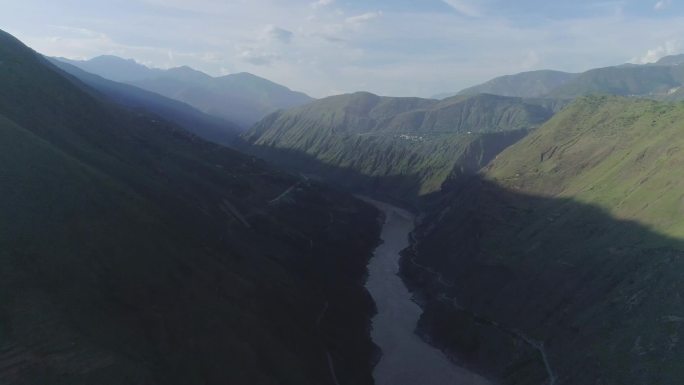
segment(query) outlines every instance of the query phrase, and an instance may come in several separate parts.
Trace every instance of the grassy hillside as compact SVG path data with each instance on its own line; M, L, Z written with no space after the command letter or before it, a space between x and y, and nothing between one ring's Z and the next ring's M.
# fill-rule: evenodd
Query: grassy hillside
M0 372L3 384L334 384L328 353L340 384L371 383L370 366L375 352L368 335L369 317L374 308L363 287L365 266L377 239L377 212L365 204L312 183L272 170L257 160L201 140L177 126L143 113L131 113L93 96L86 86L66 77L44 59L4 32L0 32L0 213Z
M680 207L684 193L684 181L677 169L679 164L684 164L684 153L680 152L682 129L681 124L684 120L684 107L681 103L671 104L612 98L587 98L578 103L546 127L543 132L534 133L522 143L529 151L512 150L504 153L489 167L488 176L506 186L531 194L542 193L560 197L570 197L580 202L597 205L620 219L638 221L661 234L684 239L684 220L681 216Z
M250 151L296 170L317 174L332 182L357 191L388 196L392 198L407 201L437 191L447 176L455 170L473 173L504 148L547 120L553 113L553 107L536 101L490 95L460 96L441 101L415 98L388 98L366 93L357 93L327 98L298 108L273 114L263 120L242 136L251 146Z
M425 301L426 312L419 328L441 347L465 359L497 369L502 382L513 384L538 384L553 378L556 384L673 384L684 376L684 346L679 342L684 329L682 300L684 263L684 198L681 124L684 120L684 105L611 97L589 97L578 100L536 131L501 153L477 178L451 180L440 206L416 232L417 243L403 260L402 274ZM435 277L425 267L443 273Z

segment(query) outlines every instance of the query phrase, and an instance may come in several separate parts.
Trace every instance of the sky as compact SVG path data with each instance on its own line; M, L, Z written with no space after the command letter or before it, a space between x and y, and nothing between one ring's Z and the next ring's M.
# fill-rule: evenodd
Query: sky
M147 66L165 68L187 65L215 76L247 71L317 97L363 90L383 95L428 97L439 93L456 91L501 75L539 69L554 69L573 72L628 62L641 63L652 62L665 55L684 52L684 0L626 0L622 1L558 0L106 0L0 0L0 28L14 35L42 54L85 60L105 53L133 59Z

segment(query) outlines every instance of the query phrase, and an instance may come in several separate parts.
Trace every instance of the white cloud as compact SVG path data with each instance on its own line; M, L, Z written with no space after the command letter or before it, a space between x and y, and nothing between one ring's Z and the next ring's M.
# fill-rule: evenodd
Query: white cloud
M169 51L152 47L134 46L127 46L120 44L107 34L85 28L61 26L49 26L49 32L44 35L37 37L19 35L18 37L32 48L43 54L50 56L61 56L76 59L86 59L104 54L119 55L123 55L127 51L134 51L138 53L148 53L153 51L166 59Z
M294 33L290 31L273 25L268 25L265 30L265 34L268 39L276 41L287 44L291 42L294 35Z
M654 6L654 10L659 11L663 10L667 8L671 5L672 1L670 0L659 0Z
M272 63L280 58L280 56L274 53L268 52L262 52L256 49L245 49L238 54L239 58L253 65L258 66L270 66Z
M680 53L682 46L681 42L677 40L670 40L665 42L665 43L647 51L643 56L631 59L630 62L637 64L642 64L653 63L666 56Z
M521 64L521 69L528 70L530 70L536 68L540 65L542 61L539 55L536 51L532 50L527 52L527 53L523 58Z
M349 24L361 24L378 18L382 16L382 12L381 11L378 11L374 12L370 12L354 16L349 17L345 19L345 22Z
M471 17L480 17L483 15L482 11L478 5L473 4L473 1L469 0L441 0L446 4L458 12L466 16Z
M319 8L326 7L333 4L336 1L334 0L318 0L318 1L311 3L311 7L315 9Z

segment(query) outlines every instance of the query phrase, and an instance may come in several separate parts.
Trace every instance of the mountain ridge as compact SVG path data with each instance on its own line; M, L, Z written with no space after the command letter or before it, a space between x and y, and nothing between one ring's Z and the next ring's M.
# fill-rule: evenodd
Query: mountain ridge
M460 95L467 95L485 93L507 96L535 98L547 96L553 90L573 80L578 74L552 70L540 70L536 71L524 72L513 75L507 75L495 78L480 85L468 88L457 93Z
M271 114L241 136L247 145L244 149L296 171L302 171L320 176L345 188L370 190L364 192L385 194L385 198L415 202L421 196L438 191L445 178L455 169L474 173L499 151L548 119L555 111L544 101L488 95L460 96L441 101L431 99L382 97L364 92L325 98L298 108Z
M186 66L171 68L166 70L149 68L130 59L124 59L114 56L100 56L85 61L56 58L83 70L108 79L129 84L188 104L205 113L238 123L244 130L268 114L277 110L302 105L314 100L304 93L293 91L286 87L255 75L245 72L214 77Z
M581 96L596 94L615 94L623 96L632 96L649 97L659 99L667 99L670 89L682 86L684 82L679 74L682 70L661 67L676 67L684 64L684 54L666 56L653 63L641 64L626 64L592 69L579 73L571 73L553 70L542 70L530 71L496 77L484 83L464 89L458 92L445 93L434 96L439 99L455 95L487 93L505 96L517 96L535 98L575 98ZM660 76L660 83L648 85L648 80L652 79L657 81ZM665 80L666 75L657 73L670 73L670 79ZM633 72L641 72L641 76L635 76ZM633 83L641 81L641 85L637 86ZM668 99L675 99L671 95ZM666 89L667 84L671 87Z
M205 114L189 105L130 85L109 80L82 70L70 64L53 59L47 58L51 63L104 95L108 100L113 101L127 108L146 111L163 119L172 121L178 124L188 131L207 140L223 145L231 146L239 134L241 129L235 124L216 117Z

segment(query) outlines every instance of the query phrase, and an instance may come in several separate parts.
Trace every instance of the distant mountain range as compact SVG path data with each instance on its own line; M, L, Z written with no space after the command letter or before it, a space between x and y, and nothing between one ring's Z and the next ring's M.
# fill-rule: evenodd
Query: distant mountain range
M681 93L677 93L684 84L684 55L666 56L655 63L643 65L630 64L596 69L577 74L546 70L534 71L498 77L480 85L468 88L457 93L436 95L437 99L455 95L466 95L484 93L506 96L562 98L573 98L584 95L597 94L628 96L639 96L657 99L674 100L681 98Z
M499 77L489 81L481 85L466 89L458 93L460 95L468 95L484 93L506 96L527 97L542 97L547 95L555 89L573 80L578 75L558 71L544 70Z
M684 65L644 65L642 66L622 66L594 69L583 73L566 83L556 88L548 94L549 97L568 98L574 98L586 95L602 95L635 96L657 99L669 99L684 83Z
M84 71L73 65L51 58L47 58L50 62L76 79L75 84L82 87L82 82L90 87L87 91L97 91L97 97L103 98L108 102L115 102L124 107L141 113L154 114L160 119L169 120L179 125L188 131L202 138L222 145L231 146L242 130L239 126L221 118L204 113L189 105L134 86L106 79L100 76Z
M293 91L281 85L248 73L233 74L220 77L213 77L186 66L166 70L149 68L132 60L128 60L113 56L100 56L90 60L84 61L57 58L57 60L70 64L85 71L113 81L129 84L188 104L205 113L234 123L244 129L249 127L268 114L277 110L291 108L311 102L312 98L303 93Z

